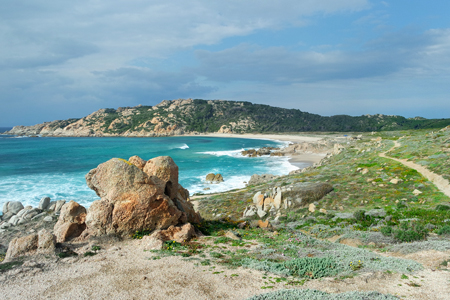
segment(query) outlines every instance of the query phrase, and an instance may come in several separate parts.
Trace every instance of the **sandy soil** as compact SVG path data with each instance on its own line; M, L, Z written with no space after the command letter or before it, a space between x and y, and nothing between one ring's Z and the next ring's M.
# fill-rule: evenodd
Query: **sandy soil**
M262 272L243 268L229 269L218 266L203 266L196 261L189 261L177 256L157 258L156 254L143 250L140 240L131 240L104 247L96 256L81 258L49 259L34 257L21 268L9 271L0 275L0 299L119 299L234 299L232 300L245 299L253 295L284 288L293 288L282 282L269 285L274 287L270 290L260 288L267 285ZM408 275L409 279L401 279L402 274L374 273L367 273L356 277L339 280L328 278L307 281L305 285L294 287L316 289L332 293L338 293L356 290L363 291L376 291L401 296L401 299L449 299L450 289L450 272L428 268L412 275ZM433 264L444 257L450 257L450 253L438 253L432 251L409 255L403 257ZM90 249L91 245L85 245L85 249Z
M259 139L266 139L284 141L289 141L294 143L309 142L314 142L322 139L324 137L318 136L307 136L301 135L271 134L232 134L212 133L201 134L203 135L213 137L219 137L224 138L228 137L232 138L236 138Z

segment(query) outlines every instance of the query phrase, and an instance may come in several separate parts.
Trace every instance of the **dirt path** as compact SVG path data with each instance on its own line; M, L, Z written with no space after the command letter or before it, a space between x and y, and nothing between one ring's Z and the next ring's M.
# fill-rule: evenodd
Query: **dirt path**
M438 189L446 195L450 197L450 182L441 176L429 170L423 166L415 163L406 159L399 159L388 156L385 154L396 148L400 147L402 145L398 141L394 141L394 146L386 152L378 154L381 157L386 158L397 161L408 167L416 170L435 185Z

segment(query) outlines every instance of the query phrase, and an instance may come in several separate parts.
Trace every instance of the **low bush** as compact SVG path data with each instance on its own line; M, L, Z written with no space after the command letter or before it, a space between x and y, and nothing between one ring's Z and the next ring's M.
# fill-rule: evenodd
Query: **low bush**
M300 299L317 300L362 300L366 299L377 300L398 300L398 298L389 294L385 295L378 292L349 292L337 294L331 294L324 292L316 290L306 289L286 289L258 295L249 298L246 300L296 300Z
M381 232L383 235L390 236L394 237L395 240L399 242L411 242L416 241L425 240L428 234L428 233L423 224L418 223L414 222L403 222L397 228L393 228L389 226L385 226L381 228Z
M442 227L437 231L438 235L449 234L450 234L450 225L446 225Z
M296 259L282 263L289 271L290 269L290 274L294 276L310 278L319 278L323 277L330 276L337 274L337 266L336 262L332 259L327 257L323 258L312 258L307 257Z

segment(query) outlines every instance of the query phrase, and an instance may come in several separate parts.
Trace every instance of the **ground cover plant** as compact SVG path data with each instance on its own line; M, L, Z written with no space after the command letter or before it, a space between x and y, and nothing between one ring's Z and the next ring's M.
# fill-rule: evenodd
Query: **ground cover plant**
M367 299L376 300L396 300L400 298L390 295L386 295L376 292L351 292L336 294L331 294L324 292L316 290L306 289L289 289L287 290L281 290L263 294L257 295L249 298L246 300L295 300L299 299L318 300L332 300L336 299L343 300L363 300Z

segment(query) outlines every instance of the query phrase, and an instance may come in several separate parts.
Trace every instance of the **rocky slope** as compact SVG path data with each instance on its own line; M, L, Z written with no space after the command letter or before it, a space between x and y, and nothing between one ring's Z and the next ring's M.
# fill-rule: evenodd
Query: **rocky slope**
M60 120L29 126L17 126L7 133L15 135L39 136L133 136L138 137L167 136L210 132L227 133L232 133L330 131L361 131L395 130L415 128L440 128L450 124L450 119L407 119L401 116L369 115L354 117L343 115L327 117L308 113L295 109L286 109L251 103L219 100L179 99L170 101L166 100L154 106L121 107L117 109L101 109L81 119Z

